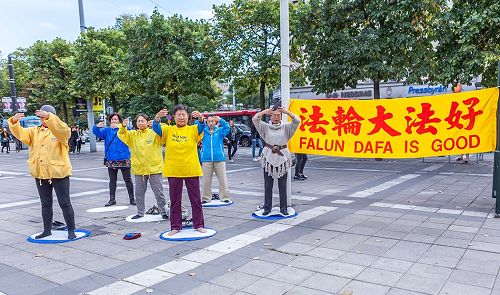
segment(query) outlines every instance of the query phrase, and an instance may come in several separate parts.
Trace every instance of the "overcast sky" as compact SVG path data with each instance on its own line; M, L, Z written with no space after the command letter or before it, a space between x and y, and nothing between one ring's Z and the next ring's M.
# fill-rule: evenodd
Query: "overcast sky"
M2 11L0 19L0 50L4 58L9 53L20 47L28 47L37 40L52 40L57 37L72 41L76 39L80 31L79 25L78 0L0 0L0 10ZM150 15L156 6L163 15L179 14L191 18L210 18L212 14L212 6L232 2L232 0L83 0L86 27L92 26L98 28L113 26L117 17L123 14L130 14L135 15L143 13Z

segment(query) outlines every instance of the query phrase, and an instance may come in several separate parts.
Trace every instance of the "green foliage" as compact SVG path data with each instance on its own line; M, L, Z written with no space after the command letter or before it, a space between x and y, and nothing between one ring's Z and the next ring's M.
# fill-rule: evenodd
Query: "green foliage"
M437 44L433 70L430 76L430 80L444 84L455 83L469 84L471 80L477 76L482 75L482 85L490 87L497 85L497 64L500 59L500 36L498 28L500 27L500 2L487 0L475 1L453 0L440 14L433 30Z
M209 34L210 25L203 21L194 21L176 15L166 18L156 10L151 17L140 16L136 18L123 19L121 25L126 36L128 46L129 74L135 91L148 95L167 95L174 103L178 102L180 96L195 94L204 96L213 99L221 95L211 82L219 76L219 58L215 51L214 40Z
M433 55L432 36L429 31L437 13L442 9L445 1L423 0L399 0L395 1L377 0L365 1L343 0L311 0L301 13L299 25L299 37L304 45L308 60L306 72L317 92L329 92L347 87L355 87L358 81L368 79L378 82L392 80L405 80L410 83L421 82L423 77L427 76L430 67L428 58Z
M265 109L265 90L266 86L273 88L279 85L280 77L280 16L279 1L271 0L235 0L232 4L226 5L214 6L214 34L219 43L218 49L224 60L225 77L234 79L237 85L251 85L260 90L260 107ZM290 52L291 60L300 63L302 62L301 49L292 37ZM302 74L298 71L292 71L292 80L299 82L304 80ZM293 36L297 21L293 20L290 27ZM295 6L291 6L291 16L295 15Z

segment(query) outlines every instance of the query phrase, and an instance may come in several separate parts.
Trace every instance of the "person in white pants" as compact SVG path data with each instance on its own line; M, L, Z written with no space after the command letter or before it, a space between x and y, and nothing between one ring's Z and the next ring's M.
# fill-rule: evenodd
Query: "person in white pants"
M219 195L221 202L230 203L229 190L226 173L226 157L224 147L224 138L230 131L230 126L225 120L217 116L209 116L207 119L202 142L201 157L203 176L202 205L208 203L212 200L212 178L215 171L219 184Z

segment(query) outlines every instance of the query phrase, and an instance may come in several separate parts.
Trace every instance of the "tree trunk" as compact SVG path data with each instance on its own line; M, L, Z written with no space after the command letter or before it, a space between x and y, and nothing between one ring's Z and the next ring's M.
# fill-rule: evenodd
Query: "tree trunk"
M118 112L117 102L116 99L116 95L113 93L111 93L110 100L111 100L111 104L113 108L113 112Z
M380 99L380 80L376 79L372 82L374 82L374 99Z
M63 106L63 112L64 120L66 123L70 123L69 122L68 118L69 120L68 114L67 105L65 101L62 102Z
M179 96L177 91L174 91L172 96L174 104L174 106L178 104L179 104Z
M266 102L265 91L265 82L266 81L262 80L260 82L260 90L259 94L260 102L260 106L261 110L262 110L266 109L265 100Z

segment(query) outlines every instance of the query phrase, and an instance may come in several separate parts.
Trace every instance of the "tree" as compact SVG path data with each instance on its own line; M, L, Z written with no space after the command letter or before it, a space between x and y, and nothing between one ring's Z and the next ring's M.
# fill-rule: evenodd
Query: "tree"
M226 77L235 79L237 85L258 85L261 110L266 108L266 87L271 88L279 84L280 76L280 34L279 30L280 18L279 1L271 0L235 0L232 4L226 5L214 6L214 34L219 43L219 51L223 57ZM292 37L290 51L291 61L301 61L301 53L298 43L294 42ZM292 19L290 27L293 35L296 22ZM292 6L291 15L294 15L295 6ZM292 81L296 74L292 71Z
M42 41L36 41L32 46L27 49L26 55L26 59L29 65L29 85L32 90L32 97L41 104L50 103L62 107L64 119L67 123L69 119L68 112L68 104L72 104L74 97L71 93L70 85L72 82L72 76L67 64L67 60L73 55L72 44L60 38L56 38L52 42Z
M134 18L125 18L120 22L126 37L128 48L128 57L129 73L133 84L133 88L136 93L142 93L147 96L158 95L166 95L177 105L181 96L198 95L204 96L210 99L214 99L220 95L219 90L212 83L220 74L220 60L215 51L215 42L210 33L210 26L207 22L190 20L177 15L165 19L158 11L154 11L151 17L141 16Z
M71 67L74 77L74 82L72 86L76 94L80 97L97 97L110 98L114 110L118 110L117 100L117 96L127 97L131 92L128 83L127 75L125 34L122 31L115 28L108 28L97 30L89 27L89 30L80 36L75 44L74 56L70 61Z
M308 60L306 73L317 92L330 92L348 87L355 87L359 80L371 79L374 83L374 97L380 98L379 81L404 80L409 83L420 82L429 73L429 61L433 54L431 27L436 15L444 5L444 1L420 0L310 0L301 14L299 25L299 37L303 43Z
M482 75L482 86L495 86L497 82L497 64L500 59L500 36L498 32L500 25L500 3L496 1L486 1L486 0L470 2L462 0L453 0L441 12L434 28L436 43L436 51L433 70L429 78L433 81L446 85L451 84L456 85L457 83L468 84L477 76Z

